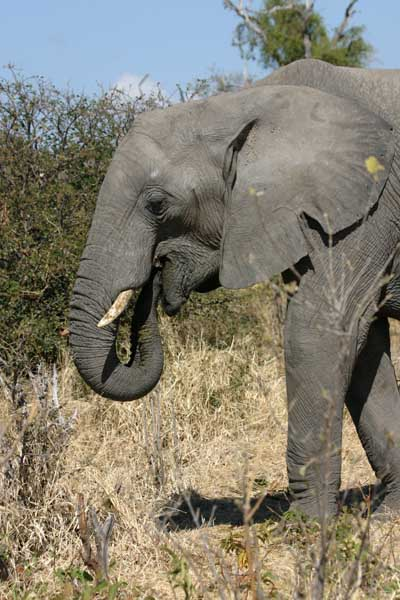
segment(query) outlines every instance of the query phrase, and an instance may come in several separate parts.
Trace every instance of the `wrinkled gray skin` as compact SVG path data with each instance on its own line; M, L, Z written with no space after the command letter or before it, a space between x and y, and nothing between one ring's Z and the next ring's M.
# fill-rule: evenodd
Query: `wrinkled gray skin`
M248 89L141 115L117 150L102 187L74 290L71 307L71 344L77 367L87 383L100 394L116 400L130 400L146 395L157 383L162 371L162 350L157 325L156 309L159 296L166 314L174 315L194 290L207 291L221 285L232 288L246 287L282 271L286 280L297 279L299 288L290 302L285 327L285 352L289 419L287 460L290 489L295 507L312 516L335 513L340 479L340 454L343 407L346 402L372 467L385 484L388 492L381 510L400 509L400 402L391 359L387 317L400 317L400 262L395 254L400 240L400 167L398 151L400 120L400 71L374 71L340 68L313 60L295 62ZM132 323L133 354L129 365L120 364L115 351L116 323L99 330L96 325L122 290L142 288ZM393 269L397 275L387 284L387 277Z

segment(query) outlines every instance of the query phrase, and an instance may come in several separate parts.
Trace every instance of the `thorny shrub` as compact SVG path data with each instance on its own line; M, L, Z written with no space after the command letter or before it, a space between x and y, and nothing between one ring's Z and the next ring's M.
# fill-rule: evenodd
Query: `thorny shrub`
M132 97L118 89L102 90L96 95L61 90L42 77L24 77L10 66L8 77L0 78L0 225L2 233L0 243L0 305L2 316L0 327L0 363L10 371L26 372L42 361L49 363L55 361L64 346L68 328L68 313L69 297L101 184L115 149L140 113L168 106L172 103L161 89L147 96ZM178 87L181 102L221 91L226 85L213 76L208 80L196 80L184 89Z
M67 326L68 299L100 186L114 150L139 113L169 104L161 93L145 97L131 98L119 90L113 89L92 96L67 90L62 91L41 77L26 78L11 68L8 77L0 79L0 224L2 232L0 250L0 298L2 318L0 329L0 360L10 368L25 371L42 361L54 361L63 343L63 333Z

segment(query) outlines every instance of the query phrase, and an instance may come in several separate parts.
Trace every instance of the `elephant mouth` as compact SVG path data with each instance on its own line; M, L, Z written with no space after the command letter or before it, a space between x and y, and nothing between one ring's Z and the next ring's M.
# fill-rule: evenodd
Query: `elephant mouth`
M220 287L219 276L219 272L214 272L206 277L201 278L201 280L193 281L187 286L182 285L172 290L169 289L164 286L161 293L161 304L164 311L170 317L177 315L183 306L188 300L192 291L200 293L208 293Z
M176 316L189 298L191 291L203 293L207 293L215 289L220 286L219 277L217 272L213 272L203 279L200 283L198 282L193 286L193 290L188 291L183 289L183 286L179 286L179 289L170 290L165 285L161 285L161 291L160 295L161 305L165 313L170 317ZM126 309L130 303L137 289L126 289L120 293L110 308L99 322L97 326L101 328L111 323L119 317ZM163 266L157 265L154 269L160 271L163 275Z
M102 328L113 322L123 314L128 307L134 295L141 290L139 288L125 289L119 294L113 304L97 324L97 327ZM172 298L165 291L161 284L161 291L160 295L161 305L166 314L171 317L177 315L183 305L188 299L190 294L186 294L182 292L178 295L174 294Z
M174 301L169 301L166 296L162 291L161 298L161 304L163 309L166 314L170 317L176 316L179 312L181 308L187 301L189 296L178 299Z
M217 271L213 273L208 277L201 283L196 286L194 290L199 293L208 293L216 289L221 286L219 278L219 272Z

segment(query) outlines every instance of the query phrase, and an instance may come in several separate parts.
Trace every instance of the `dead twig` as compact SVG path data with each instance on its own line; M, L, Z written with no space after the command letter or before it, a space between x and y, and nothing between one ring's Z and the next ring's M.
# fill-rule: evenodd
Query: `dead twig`
M260 38L265 44L267 40L266 35L260 26L257 17L255 17L253 12L248 8L243 6L243 0L239 0L239 4L235 4L232 0L224 0L224 4L226 8L233 10L245 23L248 28ZM280 7L274 7L277 8L282 8Z
M97 581L108 580L109 576L108 571L108 547L115 519L114 515L111 512L107 517L103 525L100 523L94 508L89 506L86 512L83 494L79 494L78 501L79 536L81 540L83 548L81 554L83 560L86 566L94 572ZM92 547L91 538L94 534L96 552ZM87 512L90 518L88 523Z
M351 18L355 15L356 11L354 7L358 0L351 0L346 8L344 17L342 21L336 30L334 35L332 39L332 43L333 47L337 47L338 43L344 36L348 25Z

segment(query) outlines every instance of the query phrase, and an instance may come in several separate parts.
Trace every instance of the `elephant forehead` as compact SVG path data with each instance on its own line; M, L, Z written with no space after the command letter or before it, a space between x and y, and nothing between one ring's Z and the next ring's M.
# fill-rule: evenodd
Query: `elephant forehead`
M118 156L131 163L135 162L145 167L151 165L154 161L158 164L166 160L166 153L165 148L162 143L162 139L157 139L150 131L146 131L144 127L135 125L130 131L117 150Z
M206 150L203 146L201 137L194 131L175 130L166 135L164 130L155 130L153 128L146 131L142 123L141 127L134 128L130 133L128 142L122 146L118 155L124 157L129 163L136 163L146 170L147 174L159 172L163 166L170 168L174 165L193 164L207 154Z
M136 118L132 131L149 137L156 144L162 148L166 147L177 146L183 147L192 145L214 134L221 126L220 122L223 114L220 108L207 100L200 100L149 112L143 113Z
M141 119L140 124L134 126L129 135L129 143L124 144L120 151L128 161L138 163L146 172L147 177L154 179L166 172L179 171L180 175L185 172L185 178L190 179L209 171L212 161L212 156L206 135L196 127L196 123L191 123L186 129L181 121L178 127L172 128L167 135L164 128L158 129L153 127L146 129L146 124L153 123L151 119Z
M196 148L186 148L186 152L177 152L170 158L168 170L169 178L176 182L182 190L202 190L209 189L223 183L222 176L222 171L218 169L207 149L200 145Z

